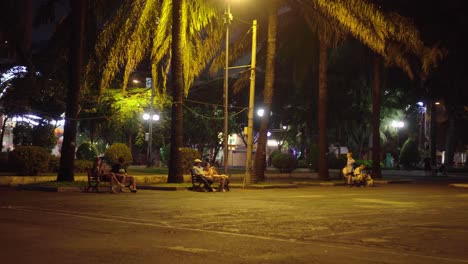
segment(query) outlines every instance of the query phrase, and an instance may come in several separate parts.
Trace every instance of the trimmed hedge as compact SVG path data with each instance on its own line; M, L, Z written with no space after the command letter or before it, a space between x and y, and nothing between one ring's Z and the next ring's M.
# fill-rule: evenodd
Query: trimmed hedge
M129 148L125 144L121 143L114 143L105 150L104 156L110 163L111 164L118 164L118 161L119 157L123 157L125 160L125 166L126 166L130 165L133 161L132 153L131 152Z
M294 155L287 153L278 153L272 157L272 165L280 170L280 172L284 173L288 173L293 171L297 166L297 160Z
M77 159L84 160L88 160L92 161L98 156L98 152L95 146L89 142L83 142L78 148L76 152L76 155Z
M40 147L34 146L17 146L14 150L10 152L10 161L13 165L17 175L28 176L35 176L41 173L47 172L49 165L49 160L50 156L49 152L45 149Z

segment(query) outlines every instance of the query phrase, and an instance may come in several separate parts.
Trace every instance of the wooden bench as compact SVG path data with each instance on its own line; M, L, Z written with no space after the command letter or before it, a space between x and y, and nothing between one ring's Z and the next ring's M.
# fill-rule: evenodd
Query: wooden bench
M195 174L195 172L191 167L190 171L191 175L192 187L189 189L196 191L205 191L212 192L213 190L213 184L216 183L218 191L222 191L220 189L220 182L211 180L199 175ZM226 180L224 187L225 190L228 191L230 190L229 185L229 180Z

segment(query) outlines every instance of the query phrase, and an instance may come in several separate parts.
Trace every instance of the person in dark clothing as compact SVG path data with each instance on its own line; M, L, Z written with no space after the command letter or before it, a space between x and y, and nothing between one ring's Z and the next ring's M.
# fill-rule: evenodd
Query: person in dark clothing
M130 188L131 192L135 193L137 192L136 185L136 180L134 176L131 176L127 174L127 172L125 164L125 160L123 157L119 157L118 162L120 162L112 167L112 171L115 175L119 181L121 183L125 185L127 182L131 182Z

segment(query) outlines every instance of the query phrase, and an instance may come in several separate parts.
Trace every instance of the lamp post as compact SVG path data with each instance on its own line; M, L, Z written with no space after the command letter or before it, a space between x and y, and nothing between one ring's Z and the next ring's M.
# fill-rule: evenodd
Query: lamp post
M146 87L151 89L151 100L149 105L150 109L149 113L144 113L143 115L143 119L145 120L149 120L149 130L148 139L147 158L147 167L151 167L152 165L152 133L153 121L158 121L160 117L156 114L154 114L153 104L154 100L154 91L151 78L146 78Z
M225 62L224 85L224 91L223 95L224 99L224 131L223 135L224 147L224 174L227 174L228 156L228 99L228 95L229 61L229 27L232 20L232 15L230 11L230 1L226 0L226 8L224 16L224 21L226 28L225 51Z
M256 46L257 20L254 19L252 29L252 49L250 70L251 72L250 81L249 104L248 117L247 140L246 166L245 171L245 177L243 183L244 188L246 184L250 184L251 180L251 175L250 173L252 165L252 160L253 138L253 128L254 108L255 86L255 79L256 57Z

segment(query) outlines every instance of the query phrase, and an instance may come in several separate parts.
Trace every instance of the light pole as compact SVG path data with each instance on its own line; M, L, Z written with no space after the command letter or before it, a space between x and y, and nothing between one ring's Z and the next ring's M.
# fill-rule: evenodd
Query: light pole
M143 115L143 119L145 120L149 120L149 132L148 136L147 161L147 167L151 167L152 165L152 133L153 121L158 121L160 117L156 114L154 114L153 104L154 100L154 91L151 78L146 78L146 87L151 89L151 100L149 105L150 109L149 113L144 113Z
M248 119L247 138L247 146L245 176L243 183L244 188L246 184L250 184L251 180L251 175L250 173L252 165L252 160L253 138L253 125L254 109L255 87L256 50L256 44L257 24L257 20L254 19L252 29L252 43L250 73L251 73L250 80L249 103Z
M230 11L230 1L226 0L226 10L224 16L224 21L226 28L225 52L225 62L224 85L224 91L223 95L224 99L224 131L223 135L224 147L224 174L228 175L227 174L228 168L227 170L228 160L228 103L228 95L229 61L229 27L232 20L232 15Z

